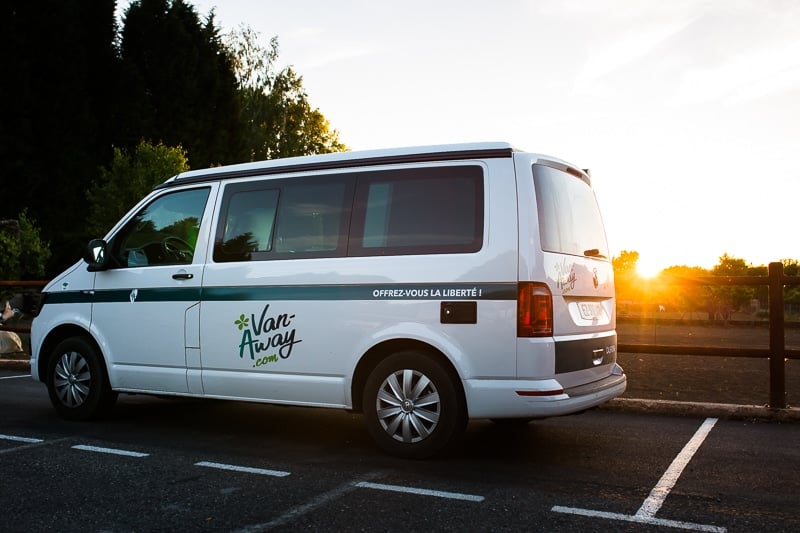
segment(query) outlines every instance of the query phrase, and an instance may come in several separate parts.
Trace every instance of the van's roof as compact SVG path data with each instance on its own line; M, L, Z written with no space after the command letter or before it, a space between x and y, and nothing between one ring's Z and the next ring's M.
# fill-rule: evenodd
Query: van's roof
M350 167L355 167L408 162L421 162L442 160L511 157L512 153L519 151L509 143L501 142L484 142L397 148L333 153L262 161L183 172L171 178L157 188L182 184L238 177Z

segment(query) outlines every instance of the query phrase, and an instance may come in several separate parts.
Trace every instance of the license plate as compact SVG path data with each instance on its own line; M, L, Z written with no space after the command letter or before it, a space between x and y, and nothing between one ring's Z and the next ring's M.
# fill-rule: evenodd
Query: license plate
M578 305L579 312L582 318L588 320L599 319L604 317L603 308L600 302L579 302Z

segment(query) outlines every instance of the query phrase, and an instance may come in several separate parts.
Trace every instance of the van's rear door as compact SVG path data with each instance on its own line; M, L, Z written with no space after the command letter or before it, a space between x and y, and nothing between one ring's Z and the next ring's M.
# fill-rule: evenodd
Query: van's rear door
M545 283L552 296L552 338L555 342L555 375L592 369L591 374L601 374L616 361L615 304L613 271L602 218L589 177L586 173L561 161L532 158L517 165L518 180L530 180L532 201L528 205L530 235L521 234L520 254L528 259L520 267L520 279ZM577 384L590 376L574 376ZM528 242L523 250L523 238Z

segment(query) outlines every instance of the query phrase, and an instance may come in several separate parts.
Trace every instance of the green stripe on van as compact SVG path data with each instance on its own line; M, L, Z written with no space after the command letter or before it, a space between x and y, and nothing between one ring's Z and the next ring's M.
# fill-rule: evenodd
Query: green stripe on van
M133 289L122 289L87 291L63 291L48 293L46 300L46 304L59 303L110 303L130 301ZM199 301L201 296L201 290L198 286L188 288L166 288L136 289L135 301L140 302L179 301Z
M517 296L517 283L481 283L475 284L455 283L429 284L375 284L353 285L307 285L273 286L209 287L136 289L135 302L186 301L335 301L358 300L364 301L421 300L515 300ZM123 289L88 291L64 291L48 293L46 304L87 303L110 303L131 301L132 289Z
M255 300L259 301L314 300L324 301L365 300L514 300L517 296L517 285L513 283L499 283L463 284L446 283L442 284L391 284L369 285L317 285L283 286L215 287L208 287L203 289L202 301L238 301Z

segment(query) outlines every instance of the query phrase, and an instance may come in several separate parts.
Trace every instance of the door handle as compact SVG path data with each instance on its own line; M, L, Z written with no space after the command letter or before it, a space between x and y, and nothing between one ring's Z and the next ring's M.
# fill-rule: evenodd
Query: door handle
M192 273L181 272L183 273L177 273L172 275L172 278L176 280L186 280L194 278Z

